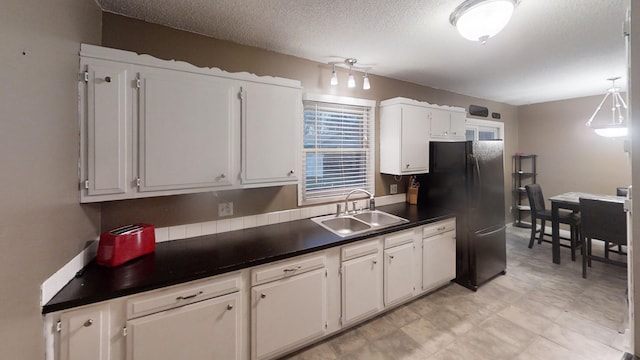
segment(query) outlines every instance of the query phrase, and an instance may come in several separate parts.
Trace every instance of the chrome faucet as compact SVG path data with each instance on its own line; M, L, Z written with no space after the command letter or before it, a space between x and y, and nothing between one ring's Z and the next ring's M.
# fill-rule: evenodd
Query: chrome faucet
M345 213L348 213L348 202L349 198L353 193L357 192L361 192L365 193L370 196L369 197L369 210L371 211L375 211L375 202L374 195L370 192L366 190L362 189L355 189L351 191L350 191L346 197L345 200ZM356 211L355 206L355 201L354 203L354 207L353 211L355 212Z

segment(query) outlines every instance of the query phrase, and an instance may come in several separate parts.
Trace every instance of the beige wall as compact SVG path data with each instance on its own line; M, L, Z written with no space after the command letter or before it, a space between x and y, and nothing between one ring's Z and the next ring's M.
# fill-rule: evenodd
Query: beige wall
M149 54L164 59L175 59L189 62L198 66L217 67L230 72L247 72L263 75L276 76L300 80L306 92L339 95L378 100L402 96L439 104L452 105L467 108L471 104L486 106L492 112L500 112L505 125L507 170L505 176L507 195L511 195L510 156L516 149L518 128L516 107L461 95L382 77L370 75L372 90L366 91L359 88L349 89L344 86L331 87L329 83L331 69L328 65L259 49L240 45L112 14L104 13L102 46ZM110 202L102 204L102 228L106 229L135 221L145 221L160 226L165 226L217 219L217 204L221 201L234 201L234 216L250 215L263 212L294 208L297 204L296 186L281 187L239 191L226 191L138 200ZM388 194L389 185L395 181L392 176L378 174L376 178L376 196ZM404 193L406 178L400 181L399 191ZM339 75L346 77L345 73Z
M81 206L79 202L77 164L79 146L77 100L78 54L81 42L96 42L100 40L101 14L93 1L79 0L1 0L0 5L0 84L0 227L0 357L4 359L44 359L43 333L39 288L42 282L77 254L83 248L85 241L96 238L99 226L99 206Z
M585 124L604 96L605 89L603 89L603 95L523 106L518 108L519 130L518 150L527 153L537 154L538 181L542 186L545 197L569 191L589 192L614 195L617 186L628 186L631 182L631 168L628 154L624 150L624 140L617 138L606 138L599 136ZM604 115L608 115L608 108L604 105L601 111Z

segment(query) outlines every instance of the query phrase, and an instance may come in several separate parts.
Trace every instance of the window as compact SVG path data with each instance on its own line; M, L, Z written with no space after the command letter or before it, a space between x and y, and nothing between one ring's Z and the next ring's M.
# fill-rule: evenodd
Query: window
M303 174L299 188L299 204L310 204L343 200L347 193L352 189L359 188L374 192L374 117L375 101L325 95L308 95L304 97L304 111L302 161Z
M504 124L500 122L486 120L474 119L468 118L466 122L466 140L485 140L504 139Z

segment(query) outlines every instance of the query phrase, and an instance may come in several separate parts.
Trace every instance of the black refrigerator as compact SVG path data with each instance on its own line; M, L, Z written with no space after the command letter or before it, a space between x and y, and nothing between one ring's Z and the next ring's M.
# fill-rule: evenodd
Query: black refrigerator
M475 291L482 284L506 271L506 242L503 149L503 140L484 140L482 141L447 142L430 142L429 155L430 160L429 173L416 177L420 184L418 198L418 206L434 206L454 210L457 216L456 231L457 262L456 282Z

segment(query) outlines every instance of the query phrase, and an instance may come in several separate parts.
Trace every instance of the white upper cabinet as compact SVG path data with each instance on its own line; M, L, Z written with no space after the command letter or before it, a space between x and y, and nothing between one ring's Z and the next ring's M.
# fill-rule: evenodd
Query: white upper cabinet
M214 68L200 68L184 62L168 61L124 51L82 44L80 56L81 68L80 95L81 157L81 203L240 188L289 184L297 182L298 138L302 114L301 87L299 81L272 77L260 77L246 73L230 73Z
M431 109L432 114L431 123L430 136L433 140L444 141L465 141L465 132L466 112L460 108L444 108L442 109Z
M463 108L435 105L406 98L399 97L381 101L380 106L381 111L380 120L380 173L403 175L427 173L429 169L429 141L465 141L465 130L466 112Z
M231 184L231 153L232 123L235 116L233 106L237 92L232 81L228 79L179 71L149 68L140 70L139 111L140 116L139 131L139 171L141 191L167 190L223 186Z
M256 83L243 83L242 88L242 165L241 180L242 184L281 184L297 182L297 173L298 147L302 117L302 92L300 88Z
M380 133L380 172L397 175L424 173L428 172L429 148L429 140L428 136L430 123L428 109L423 107L405 104L393 104L386 106L381 104Z
M86 122L81 122L82 140L82 174L84 190L82 194L83 198L90 196L106 196L114 194L125 194L128 190L128 182L131 178L132 169L131 156L131 131L132 123L131 100L132 93L130 65L122 63L92 59L83 64L85 81L80 84L80 97L87 100L82 102L81 112L86 116Z

